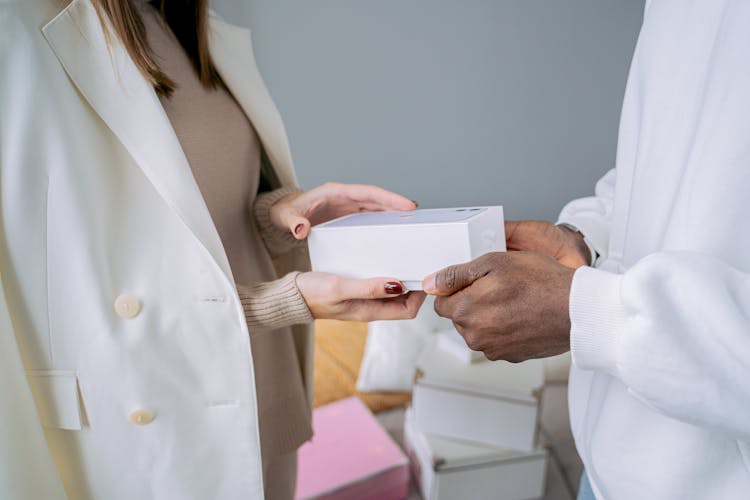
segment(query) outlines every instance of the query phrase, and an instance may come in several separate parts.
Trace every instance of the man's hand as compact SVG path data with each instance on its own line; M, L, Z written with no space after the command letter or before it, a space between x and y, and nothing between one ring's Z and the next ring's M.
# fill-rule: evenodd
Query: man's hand
M547 255L517 251L513 252L487 254L469 263L449 267L425 279L423 286L425 292L438 296L435 302L435 310L441 316L451 319L471 349L483 351L487 358L493 360L502 359L513 362L559 354L569 350L570 319L568 309L570 288L574 271Z
M543 221L505 221L506 244L509 251L525 251L541 253L552 257L565 266L575 268L590 264L591 258L590 252L582 234L563 226L559 226Z

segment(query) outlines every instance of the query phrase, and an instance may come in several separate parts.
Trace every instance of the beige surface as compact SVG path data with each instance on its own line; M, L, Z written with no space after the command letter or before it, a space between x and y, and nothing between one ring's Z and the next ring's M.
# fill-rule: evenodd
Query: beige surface
M316 407L354 395L358 395L373 413L396 407L403 407L411 401L411 393L389 392L374 392L362 393L357 391L355 386L364 351L367 334L367 323L342 322L331 320L318 320L315 326L315 359L314 380L315 392L314 403Z

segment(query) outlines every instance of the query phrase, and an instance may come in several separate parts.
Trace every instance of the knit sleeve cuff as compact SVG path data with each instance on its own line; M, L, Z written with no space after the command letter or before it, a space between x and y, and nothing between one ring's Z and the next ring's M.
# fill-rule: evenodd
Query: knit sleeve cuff
M243 285L237 285L240 300L243 306L248 326L252 328L274 329L292 325L313 322L313 317L295 281L300 272L292 272L277 280L249 286Z
M620 296L621 275L610 273L584 266L575 272L570 294L571 344L571 354L574 365L584 370L600 370L618 376L617 351L618 339L624 327L626 317Z
M258 195L252 208L253 214L267 249L274 256L281 255L288 252L298 246L306 244L303 240L298 240L287 230L281 230L274 225L271 220L271 208L276 202L289 195L300 191L298 188L289 186L281 188Z

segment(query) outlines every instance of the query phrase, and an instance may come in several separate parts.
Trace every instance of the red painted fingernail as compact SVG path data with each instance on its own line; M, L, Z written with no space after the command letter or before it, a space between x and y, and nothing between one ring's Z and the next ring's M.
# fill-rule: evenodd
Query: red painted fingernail
M294 232L296 235L300 234L304 227L304 224L300 223L295 227Z
M384 286L386 294L398 295L402 294L404 290L402 284L398 282L389 282Z

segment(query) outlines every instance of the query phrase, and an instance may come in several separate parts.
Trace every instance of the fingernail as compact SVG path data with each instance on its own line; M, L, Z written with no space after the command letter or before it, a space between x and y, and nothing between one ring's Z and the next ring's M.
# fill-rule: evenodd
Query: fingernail
M414 206L419 207L419 202L418 202L415 200L409 200L411 201L416 205Z
M401 295L404 291L402 283L397 282L389 282L385 284L384 290L387 294L396 295Z
M295 234L299 235L303 229L304 228L304 224L300 223L295 227L294 232Z
M436 291L436 274L431 274L423 280L423 290L427 293L431 293Z

